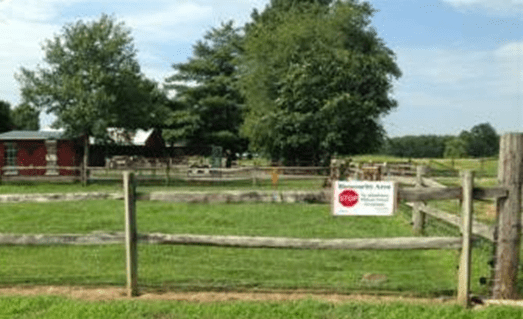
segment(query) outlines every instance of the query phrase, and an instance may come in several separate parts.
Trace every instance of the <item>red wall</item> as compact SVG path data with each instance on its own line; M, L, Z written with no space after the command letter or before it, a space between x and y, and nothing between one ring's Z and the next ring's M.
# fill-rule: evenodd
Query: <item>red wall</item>
M17 161L19 166L46 166L46 161L45 157L47 153L47 151L43 140L24 140L22 141L15 141L17 146L18 153L17 157ZM45 169L37 169L33 170L19 170L19 175L44 175L46 171Z
M156 149L160 149L165 147L165 143L163 139L160 131L156 130L154 130L145 143L145 147L150 148Z
M58 166L69 166L67 167L79 166L81 162L81 154L79 154L79 146L77 142L69 140L59 140L57 143L57 151L58 163L57 161ZM59 169L60 175L80 175L80 171L78 171Z

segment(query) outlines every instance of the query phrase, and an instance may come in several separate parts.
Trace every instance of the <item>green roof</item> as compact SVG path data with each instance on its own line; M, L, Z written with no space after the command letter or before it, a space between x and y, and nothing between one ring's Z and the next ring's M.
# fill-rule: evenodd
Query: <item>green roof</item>
M63 132L57 131L18 131L14 130L16 131L11 131L0 134L0 140L44 140L63 139Z

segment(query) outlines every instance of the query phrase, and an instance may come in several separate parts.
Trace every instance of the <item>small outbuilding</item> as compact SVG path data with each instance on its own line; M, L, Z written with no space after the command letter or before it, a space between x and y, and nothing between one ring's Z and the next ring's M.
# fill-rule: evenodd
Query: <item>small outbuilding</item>
M19 179L30 180L34 177L40 180L44 175L54 180L67 179L76 179L80 174L80 170L70 169L66 169L80 166L83 154L82 139L68 139L63 136L63 132L57 131L11 131L0 134L0 173L4 179L15 180ZM58 167L64 167L59 170Z

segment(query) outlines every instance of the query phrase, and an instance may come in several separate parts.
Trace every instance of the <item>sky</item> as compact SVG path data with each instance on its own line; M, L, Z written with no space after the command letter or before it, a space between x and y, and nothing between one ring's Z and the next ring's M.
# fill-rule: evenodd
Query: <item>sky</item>
M394 84L392 95L399 106L381 119L388 136L443 134L456 135L481 123L490 123L499 134L523 131L523 0L367 0L377 11L371 21L378 35L396 55L397 63L403 74ZM9 102L13 108L20 102L20 87L14 76L22 67L34 70L39 65L44 66L42 44L60 33L64 25L81 19L85 21L97 19L104 13L111 15L131 29L143 74L161 83L173 73L172 64L185 62L192 56L192 47L210 29L232 19L240 27L249 21L253 9L263 10L270 0L151 0L147 1L79 0L0 0L0 99ZM40 117L40 128L49 127L55 118L44 113Z

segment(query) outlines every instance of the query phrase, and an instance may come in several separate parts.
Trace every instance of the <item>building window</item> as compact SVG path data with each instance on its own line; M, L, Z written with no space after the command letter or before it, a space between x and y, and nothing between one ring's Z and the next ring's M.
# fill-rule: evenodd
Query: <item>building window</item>
M5 166L4 175L17 175L18 173L18 169L17 171L16 166L18 166L17 161L17 155L18 151L15 143L10 142L6 142L8 143L5 143L6 147L6 161Z

